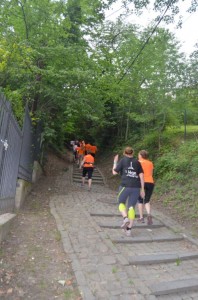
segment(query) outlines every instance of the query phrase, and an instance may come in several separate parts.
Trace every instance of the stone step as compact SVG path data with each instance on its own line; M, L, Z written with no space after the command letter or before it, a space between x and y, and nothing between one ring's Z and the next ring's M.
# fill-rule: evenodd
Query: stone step
M73 168L73 172L79 173L77 172L82 172L82 167L81 169L77 168ZM94 168L93 172L100 174L100 173L97 168Z
M177 262L185 260L198 259L198 253L163 253L159 254L160 253L156 254L146 255L130 256L128 257L129 263L133 265L146 265L164 263Z
M75 178L82 178L82 173L78 173L80 174L73 174L72 177ZM92 176L92 178L101 178L103 181L102 175L101 177L98 173L98 175L93 173ZM86 176L87 176L87 175L86 174Z
M78 178L76 179L81 178L82 178L82 174L73 174L73 178ZM100 179L103 180L103 179L100 175L96 175L94 174L93 173L92 178Z
M121 219L121 214L119 213L106 213L100 212L98 213L94 212L90 212L91 217L92 216L103 217L120 217ZM139 214L136 214L136 218L139 218ZM146 215L143 216L146 217Z
M99 180L92 178L92 183L95 184L104 185L104 182L101 180ZM82 181L82 179L78 178L80 179L73 179L73 182L77 183L81 183ZM87 179L87 177L85 180L86 183Z
M198 291L198 277L196 276L197 277L193 277L185 279L181 279L167 282L163 282L155 284L150 287L151 290L153 295L157 296L168 295L175 293L179 293L183 292Z
M92 177L92 181L96 182L95 181L102 183L104 183L104 181L102 179L98 178ZM82 181L82 177L76 178L78 177L74 178L76 177L73 177L73 181L77 182L81 182ZM88 179L86 176L85 178L86 182Z
M138 229L157 228L165 227L165 225L161 223L158 222L160 221L154 221L154 224L150 225L148 225L145 223L141 224L137 223L134 224L133 228L136 229L136 228ZM120 229L120 224L111 224L113 223L109 224L99 223L97 224L102 228L116 229Z
M9 213L5 213L5 214L0 215L0 242L5 239L10 230L10 227L13 221L16 216L16 214Z
M82 167L80 170L78 167L74 167L73 170L73 172L79 173L77 172L82 172ZM93 172L97 172L96 173L100 174L100 173L97 168L96 169L95 167Z
M139 237L135 238L133 237L129 237L118 239L112 239L112 242L115 243L131 244L138 243L145 243L158 242L156 243L163 242L173 242L180 241L184 239L185 238L181 236L175 237L157 237L148 236L144 237Z

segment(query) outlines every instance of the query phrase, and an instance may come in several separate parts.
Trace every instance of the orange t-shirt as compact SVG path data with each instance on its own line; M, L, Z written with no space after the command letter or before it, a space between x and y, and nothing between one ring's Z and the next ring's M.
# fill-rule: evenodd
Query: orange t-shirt
M97 151L97 147L94 145L90 147L90 149L91 153L95 154Z
M77 147L77 151L79 155L84 155L84 149L81 145L81 147Z
M90 146L89 142L88 144L85 144L85 149L86 151L90 151L91 144Z
M149 160L145 159L142 159L138 161L140 162L144 172L144 182L150 183L154 183L153 174L154 167L153 163Z
M87 154L84 158L84 167L93 167L94 163L94 158L91 154Z

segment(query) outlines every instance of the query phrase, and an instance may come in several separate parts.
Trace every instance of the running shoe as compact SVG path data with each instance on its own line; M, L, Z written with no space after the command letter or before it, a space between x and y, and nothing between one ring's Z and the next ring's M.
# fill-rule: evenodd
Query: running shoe
M152 225L153 224L152 217L153 216L149 215L147 217L147 225Z
M126 217L123 221L122 225L121 226L122 229L126 229L127 227L130 223L129 219L127 218Z
M137 219L137 222L140 223L145 223L144 218L141 218Z
M125 232L126 236L129 237L131 236L131 229L127 229Z

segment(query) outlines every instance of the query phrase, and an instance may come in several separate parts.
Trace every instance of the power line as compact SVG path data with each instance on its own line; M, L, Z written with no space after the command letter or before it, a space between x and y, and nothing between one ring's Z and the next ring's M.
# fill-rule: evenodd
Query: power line
M128 71L134 64L144 49L148 43L150 39L155 32L157 28L163 19L168 10L172 4L173 0L170 0L164 12L161 17L160 17L158 21L151 32L151 33L135 57L132 61L131 63L118 82L118 84L121 82L126 75Z
M125 8L123 7L122 7L118 9L107 16L105 17L108 18L117 12Z
M126 8L124 6L123 7L122 5L120 8L114 11L110 14L106 16L106 20L107 19L111 16L118 12L119 11ZM129 7L131 3L128 5L128 9ZM133 14L132 12L130 15ZM129 16L128 14L127 18Z

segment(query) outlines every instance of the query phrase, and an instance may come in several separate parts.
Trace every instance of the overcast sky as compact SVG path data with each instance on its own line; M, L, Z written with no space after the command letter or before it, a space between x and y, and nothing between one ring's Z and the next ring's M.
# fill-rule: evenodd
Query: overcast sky
M185 0L184 2L180 0L179 4L180 12L183 17L183 25L181 29L176 28L176 23L168 26L163 23L160 23L160 26L164 26L170 29L170 31L174 33L176 37L180 42L182 44L181 51L185 52L188 55L196 49L194 47L195 43L198 43L198 11L190 14L185 12L189 7L191 3L191 0ZM135 18L135 23L141 26L148 26L153 20L156 15L153 13L152 9L146 9L142 16ZM113 6L112 10L107 11L106 15L106 19L114 21L123 11L121 3L118 2ZM124 20L134 23L134 15L130 15L129 17ZM130 4L128 8L132 8L132 4Z

